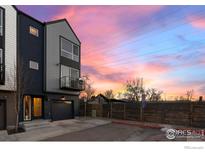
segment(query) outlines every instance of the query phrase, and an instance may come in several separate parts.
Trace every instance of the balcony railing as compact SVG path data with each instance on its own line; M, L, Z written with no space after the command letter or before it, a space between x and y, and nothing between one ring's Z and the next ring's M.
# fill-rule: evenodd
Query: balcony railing
M63 76L65 77L61 77L60 80L60 88L62 89L66 89L79 90L83 90L84 89L84 85L81 81L80 83L80 80L75 78L75 79L68 76Z
M5 69L3 68L5 68L3 64L0 64L0 84L4 84L5 80Z

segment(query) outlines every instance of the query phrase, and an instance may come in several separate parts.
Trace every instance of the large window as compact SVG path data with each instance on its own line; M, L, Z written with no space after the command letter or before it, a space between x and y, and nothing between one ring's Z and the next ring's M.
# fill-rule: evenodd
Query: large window
M0 36L4 35L3 34L3 26L4 22L3 24L3 18L4 14L3 9L0 8Z
M79 84L78 85L79 81L78 83L79 79L78 81L79 77L79 70L63 65L61 65L61 88L78 88Z
M79 46L75 45L75 44L69 41L64 38L61 37L61 56L62 56L69 59L73 60L77 62L79 62Z
M79 70L66 66L65 65L61 65L61 77L69 77L74 80L78 79L79 77Z

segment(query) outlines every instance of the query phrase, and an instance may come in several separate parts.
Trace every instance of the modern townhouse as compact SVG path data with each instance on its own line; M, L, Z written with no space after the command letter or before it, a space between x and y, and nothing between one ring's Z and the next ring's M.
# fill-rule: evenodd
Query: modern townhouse
M22 12L18 11L18 80L19 82L18 87L18 91L20 95L20 121L27 121L42 118L44 117L43 113L44 105L43 81L44 61L44 24L37 20L29 16Z
M83 87L83 82L80 77L80 49L81 43L66 19L43 23L19 10L14 6L1 6L0 9L0 76L0 129L4 129L15 126L16 122L16 106L15 101L18 97L19 109L19 122L35 120L36 119L44 119L59 120L73 118L79 115L79 94Z
M54 21L45 23L45 56L44 54L45 59L44 63L45 69L44 68L45 75L44 84L46 101L51 103L51 117L53 120L57 120L69 118L73 118L74 116L78 116L79 112L79 103L78 98L80 90L82 90L82 84L80 84L80 46L81 44L77 36L74 32L69 24L66 19Z

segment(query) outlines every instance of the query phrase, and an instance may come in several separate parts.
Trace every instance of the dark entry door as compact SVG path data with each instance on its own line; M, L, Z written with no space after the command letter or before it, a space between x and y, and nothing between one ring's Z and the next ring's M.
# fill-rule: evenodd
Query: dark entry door
M56 101L52 103L52 118L54 121L59 120L71 119L74 118L74 109L73 102L71 101Z
M0 100L0 130L6 129L6 107L5 104L6 106L5 101Z

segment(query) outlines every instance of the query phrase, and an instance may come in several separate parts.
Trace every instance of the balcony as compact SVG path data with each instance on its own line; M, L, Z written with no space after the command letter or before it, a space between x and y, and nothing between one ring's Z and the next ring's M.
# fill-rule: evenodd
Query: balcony
M5 71L4 67L5 68L3 64L0 64L0 83L2 86L5 82L5 72L4 69Z
M79 91L84 90L84 84L79 79L75 79L68 76L63 76L65 77L61 77L60 80L60 88L66 90L74 90Z

